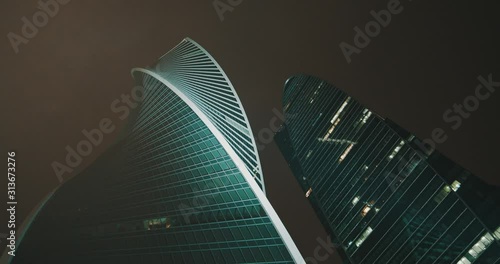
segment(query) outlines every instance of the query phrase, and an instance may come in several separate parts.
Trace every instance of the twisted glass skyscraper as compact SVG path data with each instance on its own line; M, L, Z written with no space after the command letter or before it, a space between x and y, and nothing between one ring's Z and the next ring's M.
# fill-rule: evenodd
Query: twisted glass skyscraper
M235 91L222 69L204 49L190 39L186 39L162 57L152 69L133 69L132 73L138 85L145 87L142 102L130 119L128 127L118 142L82 173L67 181L47 200L30 225L22 240L13 263L259 263L305 263L294 243L265 196L261 167L256 147L247 118Z
M283 103L286 120L275 139L305 194L315 209L321 221L337 242L341 245L340 252L348 263L382 264L391 263L428 263L443 264L498 263L500 259L500 188L485 184L472 174L438 153L422 146L421 141L389 120L380 117L334 86L314 77L300 75L290 78L285 85Z

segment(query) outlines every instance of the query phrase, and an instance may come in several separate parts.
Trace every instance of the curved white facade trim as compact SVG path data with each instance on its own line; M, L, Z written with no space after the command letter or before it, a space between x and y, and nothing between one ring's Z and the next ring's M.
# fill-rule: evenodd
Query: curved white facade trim
M201 46L189 39L184 39L179 45L160 58L157 65L152 69L133 68L132 74L135 78L139 74L150 75L168 87L188 105L200 118L221 144L237 166L273 223L280 236L285 243L290 254L296 263L306 263L285 227L264 193L264 186L259 158L255 142L246 116L240 101L233 87L220 67L215 61Z
M249 172L265 193L265 188L260 160L253 134L244 109L234 88L227 76L212 56L198 44L187 37L174 48L160 58L154 67L147 70L157 74L174 86L191 101L196 104L200 111L205 114L210 121L224 137L244 163Z

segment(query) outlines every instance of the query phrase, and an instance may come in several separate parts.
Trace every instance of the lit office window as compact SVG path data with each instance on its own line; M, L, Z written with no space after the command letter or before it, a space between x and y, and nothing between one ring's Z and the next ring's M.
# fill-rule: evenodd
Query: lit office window
M359 202L360 198L360 196L357 196L353 199L352 204L355 205Z
M313 103L315 99L317 94L318 94L318 91L315 91L313 95L310 100L310 104L312 104Z
M440 203L444 200L451 191L451 188L447 185L445 186L444 186L440 192L434 197L434 201L439 204Z
M288 102L284 108L285 113L286 112L290 106L291 102Z
M326 140L322 138L318 138L318 141L323 142L333 143L342 144L356 144L357 142L345 139L329 139L331 138L326 139Z
M311 97L310 102L310 104L312 104L317 96L318 92L319 93L318 91L321 87L323 84L322 82L317 88L314 93Z
M459 181L455 180L452 184L451 186L452 190L456 192L461 186L461 183Z
M371 234L373 230L372 228L368 226L366 229L361 235L357 241L356 239L355 245L358 247L365 241L367 237Z
M340 121L340 115L348 104L350 100L350 97L348 97L344 102L336 113L330 121L330 122L332 125L329 129L328 131L323 138L323 141L326 141L333 131Z
M458 264L465 264L474 262L493 242L494 240L493 236L489 233L487 233L481 237L469 250L466 255L461 258L457 263Z
M342 105L331 120L330 123L335 123L337 119L338 119L340 115L343 111L349 102L351 98L349 96L344 102Z
M306 159L308 159L311 155L313 151L314 150L309 150L306 156Z
M495 231L493 234L493 236L494 236L496 240L500 240L500 225Z
M170 228L172 223L171 223L170 219L166 218L157 218L155 219L143 220L144 228L147 230L158 229L165 227L166 228Z
M361 214L363 217L366 216L371 209L371 206L367 204L367 205L364 206L361 212Z
M333 124L323 138L322 141L327 141L327 140L334 130L340 121L340 118L338 118Z
M366 124L369 118L371 117L372 113L372 112L367 109L364 109L363 114L363 115L360 120L360 121L362 124Z
M343 161L349 153L353 147L355 145L351 143L340 157L339 159L339 163Z
M457 262L457 264L471 264L471 262L467 259L464 257L462 259Z
M397 154L403 146L405 143L402 139L400 142L395 148L391 154L390 156L389 154L389 160L393 159Z

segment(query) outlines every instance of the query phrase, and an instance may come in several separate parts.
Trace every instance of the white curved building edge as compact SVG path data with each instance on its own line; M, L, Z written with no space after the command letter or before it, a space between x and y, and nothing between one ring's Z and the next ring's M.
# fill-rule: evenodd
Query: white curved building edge
M198 44L187 37L173 49L161 57L153 69L133 68L132 73L133 77L142 74L150 75L168 87L188 105L199 117L210 130L231 157L259 200L262 206L270 218L292 257L296 263L306 263L288 232L277 214L265 195L261 167L256 145L251 130L249 123L243 108L234 88L224 72L213 58ZM239 109L234 108L235 103ZM251 146L246 145L251 142Z

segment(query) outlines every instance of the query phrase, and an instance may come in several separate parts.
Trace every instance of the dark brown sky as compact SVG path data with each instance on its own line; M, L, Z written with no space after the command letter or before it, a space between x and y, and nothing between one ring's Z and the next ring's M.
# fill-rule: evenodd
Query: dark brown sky
M489 182L500 184L497 149L500 145L498 123L500 95L494 92L455 132L442 119L443 112L473 93L478 84L477 77L492 75L494 81L500 81L498 4L493 1L460 1L400 0L404 10L393 18L360 54L353 54L351 64L347 63L339 47L342 41L353 44L355 26L363 27L371 19L370 10L384 10L390 1L308 0L244 1L220 21L211 0L148 0L70 1L26 44L21 45L19 54L15 54L6 36L10 32L21 34L22 16L32 17L36 11L37 1L4 0L0 9L0 33L4 36L0 42L0 75L2 82L0 90L0 155L6 156L7 149L17 151L18 222L22 219L46 193L60 184L49 164L65 159L65 145L75 146L83 137L81 129L94 129L102 118L109 117L118 125L123 125L109 107L111 102L134 87L129 69L148 65L186 37L190 37L209 51L221 65L234 85L246 110L254 132L269 127L274 108L279 109L283 84L287 77L296 73L307 73L321 77L337 85L382 116L388 117L422 138L429 137L433 128L442 127L448 132L448 140L436 148L449 157ZM268 196L304 256L311 256L318 236L325 236L323 231L275 145L271 143L260 153L265 175ZM105 143L97 147L78 169L82 169L104 151L118 133L105 137ZM6 180L1 178L2 195L6 189ZM336 263L337 257L333 256L323 263ZM0 234L7 231L6 224L0 224Z

